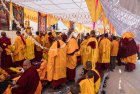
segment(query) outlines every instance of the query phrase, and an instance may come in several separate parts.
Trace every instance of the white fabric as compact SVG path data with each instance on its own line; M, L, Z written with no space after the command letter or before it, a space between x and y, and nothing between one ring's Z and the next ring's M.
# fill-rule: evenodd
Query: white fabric
M50 14L52 14L58 17L59 18L61 18L76 22L80 23L85 24L85 25L90 27L92 23L91 16L90 16L88 8L85 0L12 0L12 2L13 2L24 7L40 12ZM9 1L11 0L7 0L5 1Z
M137 43L140 43L140 36L139 38L140 34L140 16L132 13L121 6L120 3L121 0L101 0L103 8L107 17L111 23L115 26L116 29L118 34L121 35L125 32L128 31L129 31L133 32L136 36L136 38L135 38Z

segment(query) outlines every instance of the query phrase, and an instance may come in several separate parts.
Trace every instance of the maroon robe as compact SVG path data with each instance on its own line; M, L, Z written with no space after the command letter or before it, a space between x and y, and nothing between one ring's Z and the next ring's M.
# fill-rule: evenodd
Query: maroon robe
M66 42L67 38L67 35L66 34L62 34L61 36L63 41Z
M31 67L23 73L17 82L17 85L19 85L19 88L13 89L12 90L12 94L34 94L36 90L39 83L39 81L40 79L38 74L35 68L33 66Z
M136 43L134 39L130 40L126 38L125 38L122 44L123 44L122 47L126 50L125 57L128 57L134 55L138 52ZM126 70L131 72L132 71L135 69L135 64L131 62L125 62L127 63L125 67Z
M5 37L1 37L0 40L0 45L3 50L1 54L1 66L3 69L11 67L12 63L12 59L11 55L7 55L5 48L6 49L10 44L11 46L11 42L9 38Z

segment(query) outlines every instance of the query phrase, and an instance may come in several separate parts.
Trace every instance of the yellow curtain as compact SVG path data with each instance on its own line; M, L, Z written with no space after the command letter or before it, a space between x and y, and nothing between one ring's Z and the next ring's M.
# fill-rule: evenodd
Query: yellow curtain
M38 23L38 12L25 8L24 9L24 20L30 20L34 22Z
M82 32L83 28L83 25L79 23L76 23L76 27L78 31L78 32Z
M91 16L93 22L94 22L98 21L101 16L102 11L103 11L100 0L98 0L98 4L96 6L96 0L86 0L87 5Z
M105 26L109 24L109 20L108 19L105 15L106 14L102 13L102 18L104 27L107 27Z
M66 27L70 28L70 21L62 19L63 20L61 20Z
M50 27L50 26L55 24L60 20L58 18L52 15L48 14L47 17L47 26Z

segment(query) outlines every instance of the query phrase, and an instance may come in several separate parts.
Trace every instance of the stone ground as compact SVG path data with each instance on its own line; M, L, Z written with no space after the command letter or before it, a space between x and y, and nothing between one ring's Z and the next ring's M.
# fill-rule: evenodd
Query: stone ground
M140 94L140 73L139 75L140 71L140 61L137 62L136 70L135 70L132 72L125 72L124 70L124 66L117 66L115 70L113 71L115 72L109 72L109 80L107 80L107 87L103 90L105 90L106 94ZM41 94L67 94L68 90L69 92L70 86L74 83L68 83L65 85L63 85L59 88L61 89L55 90L55 91L48 87L44 89L43 93ZM82 71L83 66L82 68L82 66L78 66L76 70L76 76L75 80L77 81L78 78L81 77Z

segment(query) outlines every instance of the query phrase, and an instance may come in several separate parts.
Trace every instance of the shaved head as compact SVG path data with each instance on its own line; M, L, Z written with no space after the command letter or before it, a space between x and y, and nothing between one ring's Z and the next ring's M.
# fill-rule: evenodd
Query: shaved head
M1 32L1 35L2 37L6 37L6 33L5 32Z
M26 60L23 62L23 66L24 70L26 70L30 68L31 66L31 61L30 60Z
M86 64L86 68L87 70L91 70L92 68L92 62L91 61L87 61Z

